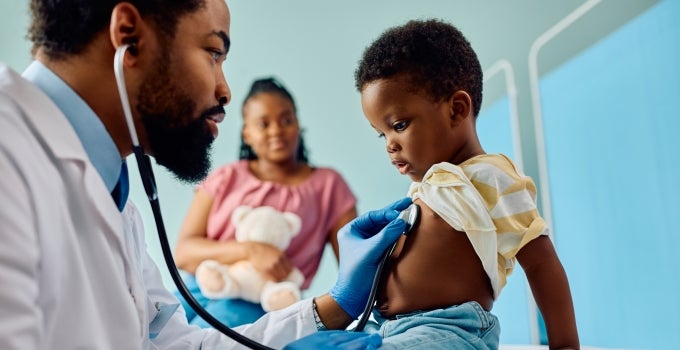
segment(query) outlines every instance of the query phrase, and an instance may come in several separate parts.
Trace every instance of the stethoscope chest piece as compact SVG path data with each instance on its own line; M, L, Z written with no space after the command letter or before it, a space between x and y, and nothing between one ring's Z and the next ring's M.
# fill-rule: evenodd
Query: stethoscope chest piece
M407 234L410 233L417 223L420 215L420 210L417 204L413 203L399 214L398 218L400 218L406 222L406 227L403 234Z

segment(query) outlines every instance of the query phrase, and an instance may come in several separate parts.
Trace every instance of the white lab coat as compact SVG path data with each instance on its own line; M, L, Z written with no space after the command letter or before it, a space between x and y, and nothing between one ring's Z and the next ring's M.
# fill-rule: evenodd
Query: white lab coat
M0 63L0 223L0 348L5 350L22 349L182 349L243 348L214 330L204 330L188 325L181 306L155 339L149 339L149 324L156 314L156 304L177 303L176 299L164 287L157 267L146 252L141 219L135 207L129 202L121 215L98 173L89 160L69 122L53 102L36 87ZM240 333L279 349L292 340L316 332L310 301L306 300L280 312L271 313L253 325L238 328Z

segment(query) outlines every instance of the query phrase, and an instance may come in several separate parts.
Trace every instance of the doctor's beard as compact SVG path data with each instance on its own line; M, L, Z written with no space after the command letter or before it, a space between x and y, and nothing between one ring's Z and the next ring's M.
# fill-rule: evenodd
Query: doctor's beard
M157 66L156 71L148 75L140 88L139 102L137 108L141 115L141 119L146 131L150 148L157 163L167 168L181 181L189 183L194 183L206 178L211 165L210 158L211 145L214 139L206 120L211 114L224 113L223 107L218 105L205 111L195 120L197 106L188 95L182 91L180 84L170 79L171 74L167 62L161 61Z

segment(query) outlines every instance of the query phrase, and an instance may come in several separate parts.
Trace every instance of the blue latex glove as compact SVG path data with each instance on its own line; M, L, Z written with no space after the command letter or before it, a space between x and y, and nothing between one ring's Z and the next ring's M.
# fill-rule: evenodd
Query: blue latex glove
M373 279L382 256L385 252L400 236L405 231L406 223L403 219L397 219L399 212L407 208L412 202L410 198L403 198L382 209L369 212L358 217L338 231L339 255L339 264L337 281L329 293L345 312L355 319L362 313L369 295Z
M285 346L283 350L333 350L337 349L348 350L371 350L379 348L382 343L382 339L378 333L369 334L361 332L335 331L319 331L296 341Z

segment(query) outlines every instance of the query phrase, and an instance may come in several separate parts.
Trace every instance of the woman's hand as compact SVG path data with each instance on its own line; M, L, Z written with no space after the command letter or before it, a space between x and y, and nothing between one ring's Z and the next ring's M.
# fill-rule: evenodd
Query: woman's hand
M248 259L259 272L269 276L275 281L280 281L286 278L290 273L293 267L285 253L272 245L258 242L245 242L247 253L248 251Z

